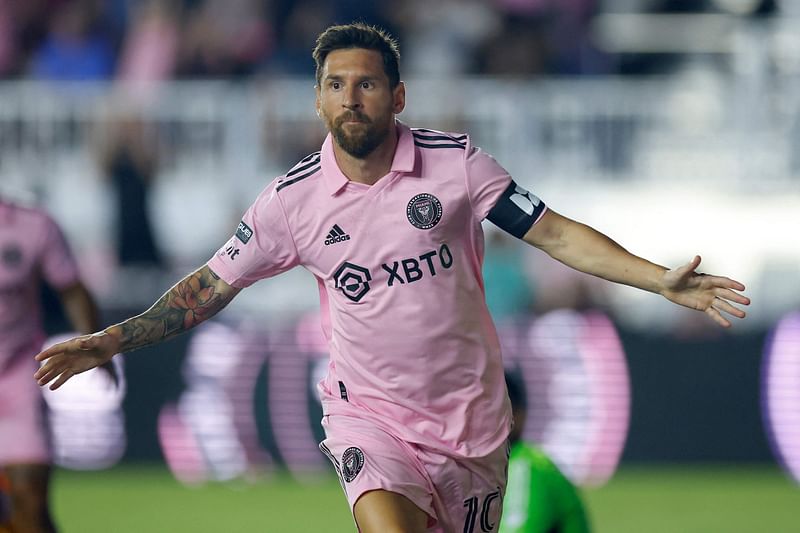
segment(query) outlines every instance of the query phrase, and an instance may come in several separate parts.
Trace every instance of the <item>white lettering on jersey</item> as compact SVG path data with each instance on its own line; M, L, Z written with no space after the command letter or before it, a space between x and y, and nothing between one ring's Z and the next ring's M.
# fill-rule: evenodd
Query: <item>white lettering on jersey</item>
M510 200L529 216L533 215L535 208L539 206L541 200L537 197L521 187L518 184L515 189L515 193L511 195Z

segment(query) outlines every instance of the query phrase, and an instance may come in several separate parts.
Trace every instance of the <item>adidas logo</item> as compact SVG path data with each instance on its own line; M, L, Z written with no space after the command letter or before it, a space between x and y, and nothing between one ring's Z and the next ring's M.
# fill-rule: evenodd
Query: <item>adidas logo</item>
M337 224L334 225L327 235L324 243L326 246L345 241L350 240L350 236L345 233Z

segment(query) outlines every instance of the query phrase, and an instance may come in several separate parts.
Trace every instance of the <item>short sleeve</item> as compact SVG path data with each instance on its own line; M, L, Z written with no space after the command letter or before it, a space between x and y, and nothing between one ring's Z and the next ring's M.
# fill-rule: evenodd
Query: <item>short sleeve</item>
M468 139L466 154L466 183L471 203L474 211L479 220L485 219L502 194L508 187L512 181L512 177L493 157L478 147L473 146Z
M56 289L63 289L79 281L79 275L77 265L61 230L58 226L48 215L43 218L43 237L41 257L41 269L42 275L46 282Z
M245 213L234 234L216 253L207 263L208 267L230 285L239 288L244 288L261 279L272 277L290 269L299 263L298 256L281 201L275 189L276 182L274 180L259 196Z
M518 238L522 238L533 225L540 220L547 207L538 197L516 184L510 175L493 157L482 150L468 143L465 167L468 191L474 213L481 221L487 219L503 230Z

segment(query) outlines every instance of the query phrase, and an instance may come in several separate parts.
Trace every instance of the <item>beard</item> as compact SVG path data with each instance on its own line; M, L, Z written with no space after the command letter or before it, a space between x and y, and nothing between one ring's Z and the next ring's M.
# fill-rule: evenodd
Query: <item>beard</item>
M364 159L383 143L389 134L389 129L376 124L368 117L358 111L347 111L332 121L326 120L328 127L336 142L347 154L359 159ZM358 125L349 125L350 132L345 131L346 127L344 123L351 120L359 120Z

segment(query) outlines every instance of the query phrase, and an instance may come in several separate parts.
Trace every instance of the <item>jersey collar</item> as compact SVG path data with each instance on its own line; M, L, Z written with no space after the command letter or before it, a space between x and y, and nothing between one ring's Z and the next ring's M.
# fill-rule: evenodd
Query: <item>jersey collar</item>
M397 120L398 143L391 167L390 172L397 173L410 173L414 170L416 153L414 143L413 136L409 127ZM329 132L321 148L321 164L328 190L332 196L338 193L349 181L339 168L334 156L332 136Z

